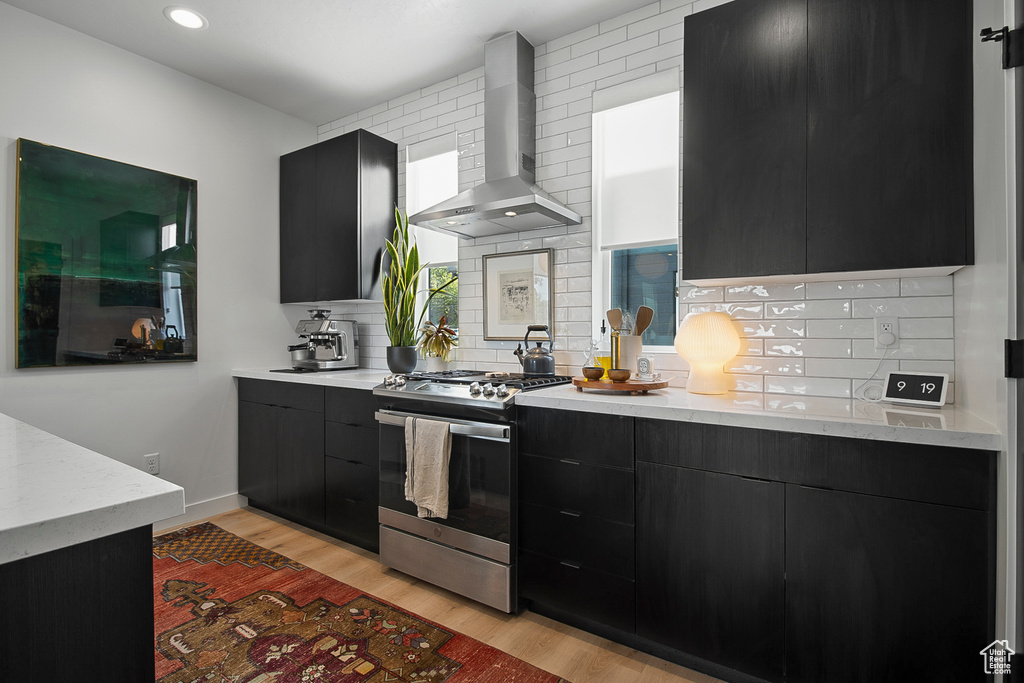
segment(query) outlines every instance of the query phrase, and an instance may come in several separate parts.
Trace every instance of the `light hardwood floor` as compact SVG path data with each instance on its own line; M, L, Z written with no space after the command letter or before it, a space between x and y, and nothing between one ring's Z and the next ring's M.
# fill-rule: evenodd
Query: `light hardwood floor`
M376 555L253 508L245 508L213 516L208 520L228 531L293 559L319 572L495 647L574 683L623 683L637 681L656 683L721 683L716 679L579 630L526 610L517 615L508 615L380 565Z

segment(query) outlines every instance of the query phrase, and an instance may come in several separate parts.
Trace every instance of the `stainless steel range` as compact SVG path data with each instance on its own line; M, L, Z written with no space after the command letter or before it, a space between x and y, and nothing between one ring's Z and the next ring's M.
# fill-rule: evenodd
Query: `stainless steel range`
M571 382L570 376L526 377L518 374L451 371L390 376L373 390L379 408L376 415L380 428L380 559L383 564L501 610L513 613L517 608L515 562L517 543L515 398L521 392ZM411 417L444 421L450 425L451 447L448 476L448 517L418 517L416 504L406 499L407 452L405 448L407 419Z

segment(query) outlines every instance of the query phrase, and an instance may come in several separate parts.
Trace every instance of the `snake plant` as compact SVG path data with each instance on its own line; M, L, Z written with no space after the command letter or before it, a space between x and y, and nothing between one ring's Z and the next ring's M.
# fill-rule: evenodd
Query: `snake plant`
M384 302L385 329L392 346L415 346L422 321L428 309L430 300L458 278L453 278L440 287L431 291L418 317L415 311L420 275L427 264L420 265L418 247L410 235L408 220L396 206L395 212L396 226L391 240L386 240L381 266L381 279ZM385 269L385 258L388 262Z

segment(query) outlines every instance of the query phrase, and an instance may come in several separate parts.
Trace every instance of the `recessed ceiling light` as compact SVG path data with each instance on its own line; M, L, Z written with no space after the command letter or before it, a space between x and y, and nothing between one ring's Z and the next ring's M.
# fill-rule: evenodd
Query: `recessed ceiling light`
M205 17L193 10L178 6L169 6L164 9L164 15L169 19L179 25L191 29L204 29L208 27L208 22Z

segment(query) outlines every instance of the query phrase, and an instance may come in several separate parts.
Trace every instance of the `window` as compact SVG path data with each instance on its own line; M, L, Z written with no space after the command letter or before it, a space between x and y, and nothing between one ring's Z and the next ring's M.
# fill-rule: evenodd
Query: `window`
M595 320L602 319L611 307L634 314L641 304L654 309L654 321L644 336L645 347L672 346L677 320L678 306L676 290L678 268L680 99L678 70L660 73L594 93L593 136L593 313Z
M406 174L406 212L410 216L458 193L458 166L456 137L454 133L407 146ZM458 238L414 225L411 230L414 234L419 250L421 263L429 263L422 276L420 291L420 307L426 301L429 291L442 286L458 274ZM436 323L443 314L450 328L458 329L458 283L456 282L431 299L426 318Z

